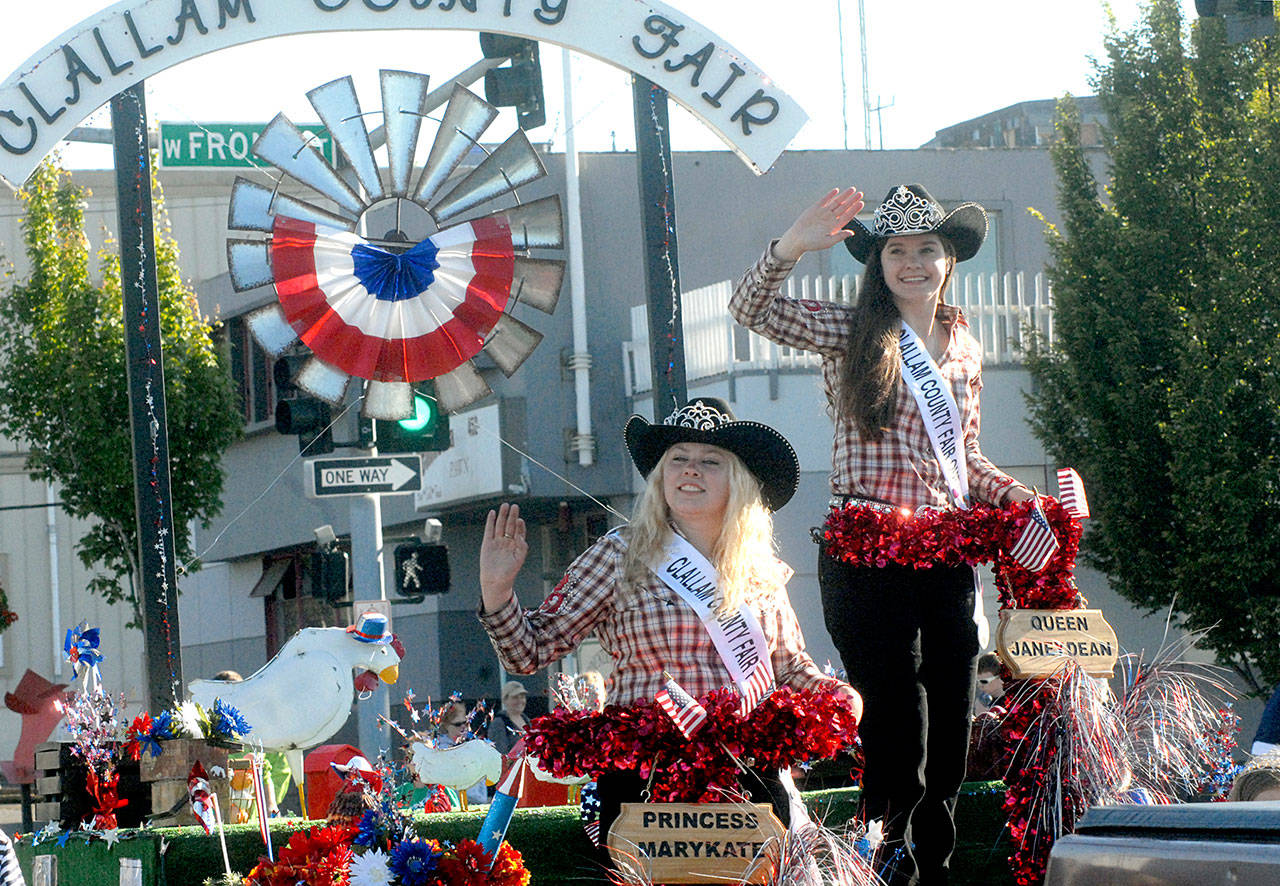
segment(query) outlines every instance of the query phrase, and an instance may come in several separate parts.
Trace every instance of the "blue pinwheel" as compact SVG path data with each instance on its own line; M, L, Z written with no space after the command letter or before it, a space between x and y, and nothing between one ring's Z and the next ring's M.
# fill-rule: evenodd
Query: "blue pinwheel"
M64 653L67 661L71 663L76 675L84 677L87 685L91 674L93 684L95 689L100 676L98 665L103 661L104 657L99 649L100 639L100 632L98 628L89 628L85 621L75 627L67 630L64 642Z

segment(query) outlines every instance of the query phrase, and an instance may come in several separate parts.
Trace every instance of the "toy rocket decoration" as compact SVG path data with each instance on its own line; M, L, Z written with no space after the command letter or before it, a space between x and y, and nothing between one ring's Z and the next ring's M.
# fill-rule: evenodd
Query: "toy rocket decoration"
M525 759L523 755L510 769L507 774L497 786L478 839L482 849L492 860L496 860L498 850L502 843L516 807L521 797Z
M453 87L425 163L414 180L414 157L422 125L432 108L425 74L385 70L380 72L386 170L380 170L351 76L313 88L307 97L352 167L357 188L342 179L298 128L281 113L255 141L253 153L333 205L328 209L241 178L233 187L227 227L262 236L228 239L229 274L236 292L273 284L278 301L251 314L248 323L260 345L275 357L300 339L314 354L293 381L299 388L334 405L341 402L351 377L367 380L362 414L386 421L412 415L412 384L433 378L440 407L451 413L491 392L470 360L482 351L511 376L543 336L510 314L518 302L552 314L558 299L564 271L563 261L528 257L528 250L563 247L561 207L557 195L521 204L515 190L547 174L538 154L520 129L492 150L479 141L498 114L497 109L461 86ZM516 204L476 216L488 202L508 197ZM394 227L372 213L394 204Z

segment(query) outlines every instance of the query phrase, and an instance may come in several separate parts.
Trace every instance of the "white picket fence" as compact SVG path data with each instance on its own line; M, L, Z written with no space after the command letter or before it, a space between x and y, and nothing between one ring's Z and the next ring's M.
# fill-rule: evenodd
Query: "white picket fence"
M953 281L948 300L961 306L975 336L982 346L984 366L994 367L1020 364L1023 358L1023 346L1030 327L1053 341L1052 292L1043 272L1028 277L1022 271L1002 274L966 274ZM815 354L776 344L735 324L726 309L735 281L724 281L684 293L682 299L686 379L691 381L737 371L818 367L819 361ZM633 395L652 388L646 305L631 309L631 340L623 343L624 374L628 393ZM854 277L794 276L787 279L784 289L787 296L845 303L851 301L858 279Z

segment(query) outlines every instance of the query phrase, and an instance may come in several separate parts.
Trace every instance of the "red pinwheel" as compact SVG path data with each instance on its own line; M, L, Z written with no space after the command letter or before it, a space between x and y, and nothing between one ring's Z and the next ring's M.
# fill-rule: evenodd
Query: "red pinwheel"
M335 405L343 400L351 377L366 379L363 415L397 420L412 414L412 384L433 378L440 408L451 413L491 392L470 360L483 350L508 375L514 373L542 336L510 313L519 303L552 313L564 277L562 261L528 257L529 249L562 247L562 224L558 197L519 203L517 188L546 175L539 156L520 129L491 151L478 138L497 117L497 110L461 86L454 87L415 185L411 181L421 121L429 118L427 76L400 71L381 71L383 125L386 133L386 170L379 169L350 76L312 89L308 98L350 163L359 187L353 187L332 169L300 130L280 114L256 140L253 153L329 200L336 208L328 209L242 178L233 187L228 227L266 235L257 239L228 239L231 282L238 292L272 283L278 302L251 314L248 325L262 347L276 357L300 340L314 355L292 381L300 388ZM463 220L464 215L508 194L517 205ZM358 232L370 229L388 232L378 239ZM485 156L472 167L465 161L479 153Z

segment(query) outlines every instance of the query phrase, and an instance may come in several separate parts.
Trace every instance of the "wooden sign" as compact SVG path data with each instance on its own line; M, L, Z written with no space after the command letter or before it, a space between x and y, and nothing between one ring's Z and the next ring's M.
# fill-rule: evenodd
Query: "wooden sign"
M1074 658L1090 676L1112 676L1118 655L1118 642L1113 628L1105 621L1100 610L1079 609L1075 610L1001 610L996 636L999 655L1017 679L1050 675L1060 668L1065 657Z
M754 864L770 841L783 839L785 829L768 804L724 803L687 804L673 803L623 803L619 817L610 829L608 843L611 856L620 868L639 868L650 881L662 883L766 883L767 865Z

